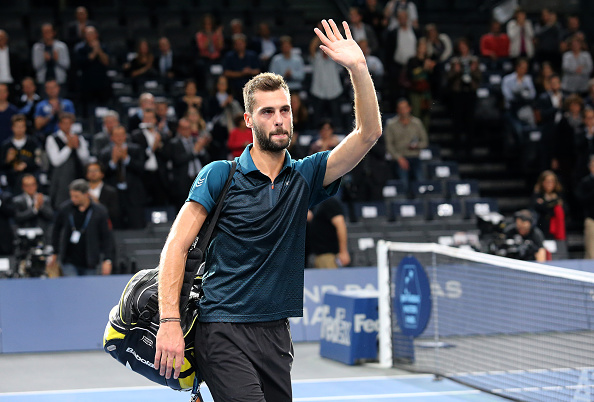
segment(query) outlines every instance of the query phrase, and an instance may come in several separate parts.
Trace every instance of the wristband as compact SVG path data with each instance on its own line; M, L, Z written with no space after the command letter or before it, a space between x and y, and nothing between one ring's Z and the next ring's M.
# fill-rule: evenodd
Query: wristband
M179 318L163 318L158 322L162 323L173 322L181 322L181 319Z

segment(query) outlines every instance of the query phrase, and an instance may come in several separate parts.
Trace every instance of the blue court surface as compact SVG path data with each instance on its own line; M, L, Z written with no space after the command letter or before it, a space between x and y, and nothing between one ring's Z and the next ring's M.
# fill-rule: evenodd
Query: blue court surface
M502 401L503 399L466 387L446 379L435 381L432 375L412 375L410 376L351 378L316 380L297 380L293 382L293 400L297 402L350 401L358 402L373 401L433 401L437 402L472 401L489 402ZM96 402L102 401L117 402L155 402L159 401L178 402L189 402L189 393L176 392L163 387L135 387L133 388L114 388L56 391L5 393L0 395L0 402L71 402L75 401ZM213 401L205 385L201 390L205 401Z

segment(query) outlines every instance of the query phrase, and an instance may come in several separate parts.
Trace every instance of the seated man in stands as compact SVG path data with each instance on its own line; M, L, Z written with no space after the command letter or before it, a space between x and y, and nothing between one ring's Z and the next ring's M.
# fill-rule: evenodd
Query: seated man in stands
M543 246L544 236L541 230L533 224L533 214L528 210L520 210L514 214L515 222L505 228L506 248L506 257L522 260L544 262L547 258L546 251Z
M531 104L536 96L536 92L532 78L528 73L528 60L521 58L517 60L515 72L505 76L502 81L501 89L504 99L506 112L505 117L512 135L518 144L523 143L524 138L523 133L525 128L531 127L535 127L535 122L534 113Z
M510 42L507 34L501 32L501 23L496 20L492 20L490 27L490 31L482 36L480 40L480 52L482 57L489 58L491 61L490 66L493 68L501 68L500 59L509 57L509 52Z

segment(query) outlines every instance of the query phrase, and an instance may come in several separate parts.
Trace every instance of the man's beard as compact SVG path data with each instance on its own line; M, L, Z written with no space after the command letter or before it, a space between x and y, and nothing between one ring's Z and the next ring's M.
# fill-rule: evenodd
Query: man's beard
M261 150L265 152L276 153L283 151L289 147L293 134L293 126L291 121L291 126L289 131L285 130L281 127L276 130L271 132L267 135L254 123L252 129L255 136L257 142ZM287 137L281 142L276 142L272 140L272 136L276 134L285 134Z

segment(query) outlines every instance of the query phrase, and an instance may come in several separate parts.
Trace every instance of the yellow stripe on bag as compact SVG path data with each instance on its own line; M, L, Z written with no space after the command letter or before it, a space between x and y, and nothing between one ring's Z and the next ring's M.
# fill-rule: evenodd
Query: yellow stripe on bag
M182 375L189 371L192 373L186 377L182 377L181 374L179 378L180 387L183 389L192 388L193 386L195 376L195 372L193 368L192 363L186 358L184 358L184 363L181 368L180 372Z
M115 339L124 339L125 335L125 334L121 333L116 330L108 323L105 329L103 341L103 347L109 341Z

